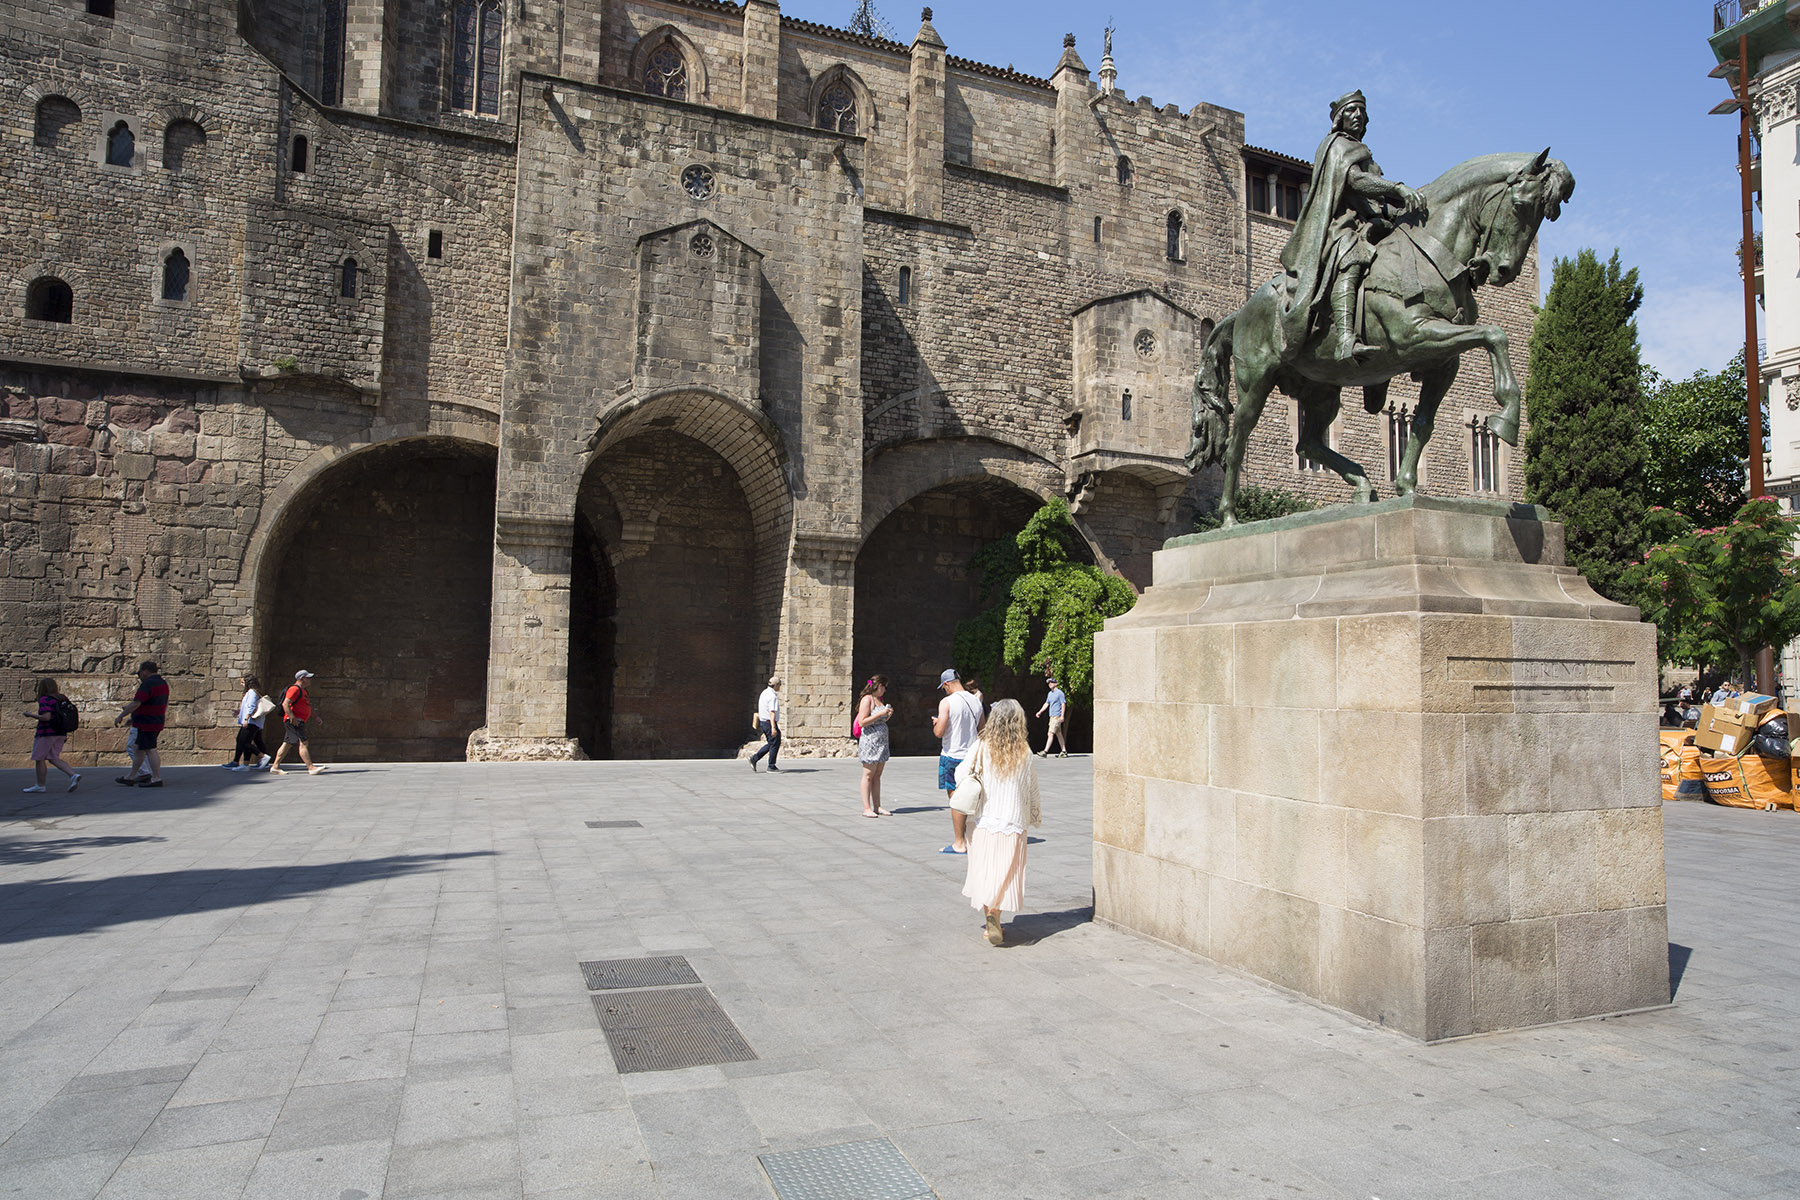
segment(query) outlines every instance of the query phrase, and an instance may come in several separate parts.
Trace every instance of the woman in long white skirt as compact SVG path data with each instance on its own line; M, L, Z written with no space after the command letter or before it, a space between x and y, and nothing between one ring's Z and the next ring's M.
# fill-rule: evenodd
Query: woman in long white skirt
M964 895L985 914L985 938L996 947L1005 941L1000 919L1002 911L1017 913L1022 907L1027 845L1027 828L1041 825L1041 802L1034 760L1030 750L1024 711L1017 701L1007 699L994 704L974 750L956 769L959 787L972 775L979 776L984 797L970 838Z

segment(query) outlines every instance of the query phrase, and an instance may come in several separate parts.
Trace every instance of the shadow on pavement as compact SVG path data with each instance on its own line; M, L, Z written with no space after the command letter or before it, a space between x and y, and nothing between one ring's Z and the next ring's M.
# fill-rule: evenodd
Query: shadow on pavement
M123 761L83 769L80 787L76 792L65 792L53 772L50 792L25 795L10 787L14 774L20 781L30 780L30 771L0 772L0 822L59 818L84 814L170 811L208 806L244 793L244 789L260 787L287 787L305 773L303 768L282 777L270 777L262 772L228 772L216 766L164 767L164 787L150 789L117 785L114 781L125 770ZM319 778L366 773L370 768L328 766Z
M1678 991L1688 963L1693 953L1692 948L1672 943L1668 943L1668 954L1670 985L1670 999L1674 999Z
M25 840L0 840L0 865L20 866L40 864L59 860L85 850L107 848L140 843L160 843L167 840L159 836L106 836L102 837L78 837L39 841Z
M930 812L940 812L947 811L947 805L939 805L935 806L913 806L887 809L886 811L894 815L903 815Z
M1095 913L1092 905L1084 907L1043 913L1021 913L1006 926L1007 933L1006 942L1007 946L1035 944L1056 934L1091 922Z
M120 924L279 901L310 893L428 870L453 859L492 856L492 850L448 854L406 855L314 865L246 868L193 869L90 880L54 879L0 884L0 912L5 914L0 943L20 942L45 937L77 935Z

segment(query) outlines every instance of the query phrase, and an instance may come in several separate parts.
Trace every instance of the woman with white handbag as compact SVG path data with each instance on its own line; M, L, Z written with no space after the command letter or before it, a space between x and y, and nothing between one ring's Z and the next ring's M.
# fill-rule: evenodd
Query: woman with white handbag
M236 741L232 761L222 765L231 770L259 769L266 766L271 760L262 736L265 718L274 711L274 701L260 692L260 682L254 674L247 674L241 678L245 689L238 708Z
M1017 701L1008 699L994 704L973 751L956 769L957 788L951 806L976 819L969 843L967 874L963 893L985 916L985 937L994 947L1004 944L1001 912L1017 912L1022 908L1028 828L1041 825L1040 792L1023 709Z

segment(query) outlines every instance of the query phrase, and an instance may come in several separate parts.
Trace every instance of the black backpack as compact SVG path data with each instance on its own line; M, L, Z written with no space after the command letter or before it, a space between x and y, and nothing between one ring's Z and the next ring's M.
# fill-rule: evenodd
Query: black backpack
M79 713L75 704L66 696L58 694L54 699L54 703L50 716L50 725L54 736L65 736L79 729Z

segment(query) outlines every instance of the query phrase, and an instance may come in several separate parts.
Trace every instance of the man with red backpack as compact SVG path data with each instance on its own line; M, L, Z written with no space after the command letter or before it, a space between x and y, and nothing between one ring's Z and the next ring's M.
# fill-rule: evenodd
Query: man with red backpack
M22 789L29 794L46 792L47 767L53 765L69 777L67 791L74 792L82 776L60 758L67 737L79 724L78 715L72 702L58 691L56 680L46 677L38 680L36 705L27 712L37 720L31 760L36 771L36 784Z

